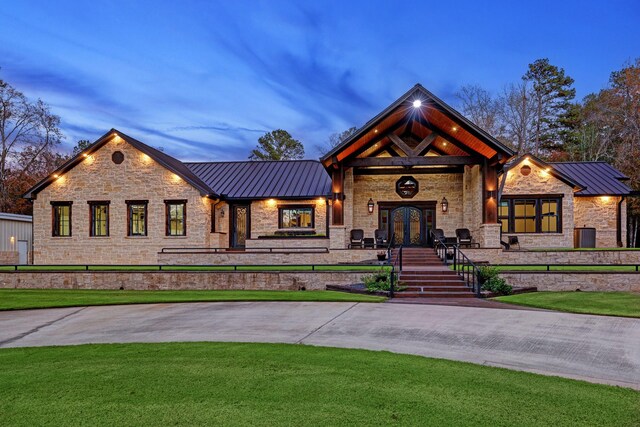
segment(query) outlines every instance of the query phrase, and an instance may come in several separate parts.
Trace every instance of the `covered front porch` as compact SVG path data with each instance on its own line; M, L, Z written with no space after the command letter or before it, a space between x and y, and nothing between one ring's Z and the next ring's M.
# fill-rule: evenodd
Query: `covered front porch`
M441 229L447 238L456 239L456 230L468 229L475 247L500 248L500 227L497 214L498 184L498 173L513 154L509 149L459 114L421 86L417 85L320 160L332 177L331 217L329 229L330 249L343 249L352 246L352 237L362 234L367 245L380 242L376 237L385 236L393 246L433 246L432 230Z

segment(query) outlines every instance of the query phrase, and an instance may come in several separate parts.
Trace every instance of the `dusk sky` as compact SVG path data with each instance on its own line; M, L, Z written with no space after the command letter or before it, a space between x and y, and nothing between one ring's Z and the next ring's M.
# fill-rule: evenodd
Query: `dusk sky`
M246 159L260 134L281 127L305 144L307 158L319 157L313 146L324 143L330 134L354 126L360 126L418 82L455 107L457 103L454 94L463 84L478 84L494 92L519 79L530 62L545 56L575 79L578 99L606 86L610 73L640 55L640 1L451 1L265 2L147 1L3 1L0 10L0 76L31 98L43 98L61 118L67 151L80 139L94 140L113 127L181 159L208 161Z

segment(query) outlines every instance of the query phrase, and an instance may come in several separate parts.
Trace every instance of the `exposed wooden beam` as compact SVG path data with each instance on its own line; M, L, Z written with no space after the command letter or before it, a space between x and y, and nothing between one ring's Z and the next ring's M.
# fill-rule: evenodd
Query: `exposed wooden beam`
M414 155L419 156L423 155L427 148L434 142L438 135L434 132L432 132L419 143L413 151L414 151Z
M390 146L386 146L385 148L384 146L384 151L385 151L391 155L393 157L401 157L400 155L394 148Z
M380 132L370 141L366 144L355 151L342 161L344 161L356 157L363 153L375 144L379 142L389 134ZM407 120L401 120L396 123L388 128L387 131L391 133L400 128L404 125L407 124Z
M407 157L411 157L415 156L414 150L409 147L401 138L396 135L392 133L388 135L389 139L399 148L405 153Z
M480 164L482 160L481 158L469 156L437 156L421 157L413 156L411 157L374 158L358 158L345 162L345 167L359 167L378 166L401 167L426 166L451 165L459 165Z
M452 166L448 167L441 167L419 168L412 168L410 171L411 174L430 174L463 173L465 169L461 166ZM408 172L406 168L386 168L384 169L354 168L354 175L390 175L405 174Z
M429 123L421 117L417 117L416 120L423 126L434 132L439 136L458 148L472 155L484 158L485 156L481 153L475 150L462 142L453 136L442 132Z

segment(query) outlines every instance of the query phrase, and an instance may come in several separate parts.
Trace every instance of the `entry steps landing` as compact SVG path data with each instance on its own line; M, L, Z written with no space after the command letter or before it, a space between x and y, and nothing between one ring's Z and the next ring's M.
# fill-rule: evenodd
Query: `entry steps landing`
M466 286L464 280L447 266L434 252L432 248L402 248L402 268L398 278L399 285L405 289L395 292L395 298L474 298L475 296L472 290ZM392 262L397 265L399 250L392 250Z

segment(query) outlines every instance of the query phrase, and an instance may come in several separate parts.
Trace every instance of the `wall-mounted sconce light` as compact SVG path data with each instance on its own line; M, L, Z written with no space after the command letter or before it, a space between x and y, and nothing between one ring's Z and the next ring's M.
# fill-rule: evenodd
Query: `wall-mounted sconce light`
M441 202L441 208L443 213L447 213L449 205L447 200L444 196Z
M496 191L494 190L489 190L491 191L487 191L487 197L488 199L492 199L496 198Z
M368 212L369 214L373 214L374 210L374 201L370 198L367 204Z
M223 206L220 210L220 217L223 218L225 217L225 210Z
M343 193L339 192L334 192L333 195L333 200L337 200L340 201L344 199L344 197Z

